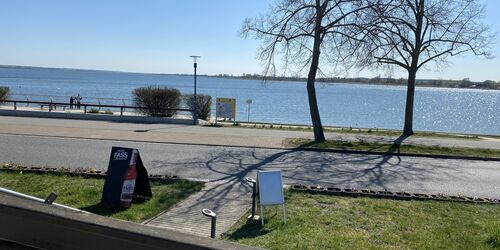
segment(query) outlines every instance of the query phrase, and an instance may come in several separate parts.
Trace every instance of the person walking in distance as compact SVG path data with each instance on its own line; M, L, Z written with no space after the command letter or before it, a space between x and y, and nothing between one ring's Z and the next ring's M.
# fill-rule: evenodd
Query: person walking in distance
M79 93L76 98L77 109L79 110L81 108L81 104L82 96L81 98Z
M70 109L73 109L73 106L75 98L72 96L70 98Z

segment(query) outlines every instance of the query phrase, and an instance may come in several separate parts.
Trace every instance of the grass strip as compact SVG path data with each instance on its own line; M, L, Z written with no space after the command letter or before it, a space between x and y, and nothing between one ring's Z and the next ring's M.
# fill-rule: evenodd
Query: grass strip
M267 207L264 212L266 224L262 227L259 221L248 220L244 216L228 233L224 239L248 245L271 249L496 249L500 248L500 206L484 204L471 204L452 202L428 201L402 201L366 198L352 198L331 196L293 191L288 191L285 196L287 212L287 224L283 225L282 221L281 206Z
M181 200L198 191L203 187L202 183L186 181L180 181L170 184L163 184L155 182L150 182L153 195L152 199L141 201L134 201L132 205L129 209L112 208L101 204L102 189L105 181L101 179L87 178L79 176L71 176L64 174L42 174L0 171L0 186L8 189L45 199L51 192L55 192L59 195L55 202L80 209L97 214L119 219L137 222L142 222L168 209Z
M430 146L422 145L409 145L403 144L401 145L385 143L368 142L364 141L354 142L335 140L330 140L320 143L316 143L312 140L308 139L297 138L293 139L288 139L284 141L285 146L301 148L337 149L338 150L351 150L372 152L391 153L411 153L420 154L439 155L462 156L474 157L493 158L500 158L500 150L490 149L469 148L455 147Z
M207 125L204 125L208 127L231 127L242 128L265 129L269 129L291 131L297 131L312 132L313 130L312 126L298 125L267 124L263 123L231 123L224 122L220 123ZM388 136L397 137L402 135L402 130L389 129L369 128L336 127L324 127L323 130L326 133L335 133L346 134L361 135L384 136ZM445 138L452 139L475 140L481 140L479 135L469 134L461 134L441 132L433 132L417 131L411 136L415 138ZM500 136L488 135L481 135L481 137L500 138Z

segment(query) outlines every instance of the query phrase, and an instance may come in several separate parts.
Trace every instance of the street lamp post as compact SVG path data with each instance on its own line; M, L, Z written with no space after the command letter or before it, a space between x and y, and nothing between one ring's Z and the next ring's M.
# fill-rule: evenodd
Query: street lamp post
M194 100L193 121L194 125L197 125L198 116L197 97L197 81L196 83L197 77L197 58L200 58L200 56L189 56L193 58L194 64L193 63L194 69Z

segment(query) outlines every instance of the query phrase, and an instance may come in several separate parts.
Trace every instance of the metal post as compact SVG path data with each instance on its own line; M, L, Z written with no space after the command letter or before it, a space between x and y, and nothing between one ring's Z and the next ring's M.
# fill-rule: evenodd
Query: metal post
M17 102L14 102L14 110L17 110Z
M211 238L216 238L216 216L217 216L214 212L209 209L203 209L202 212L202 214L206 216L211 217Z
M121 107L120 110L120 116L123 116L123 107Z
M214 216L213 218L212 216L211 227L211 238L216 238L216 216Z
M263 210L263 208L264 210L263 205L260 206L261 218L261 223L263 227L264 225L264 221Z
M194 66L194 125L197 125L198 114L198 110L197 93L197 64L195 61Z
M253 182L253 183L252 187L253 185L252 198L252 218L256 217L255 216L256 204L256 182Z
M194 62L193 67L194 65L194 99L193 118L193 124L196 125L197 125L198 116L198 112L197 91L197 58L201 57L199 56L189 56L193 58Z
M256 200L257 192L256 188L257 188L256 184L256 180L252 179L254 178L246 177L245 180L250 183L252 183L252 211L250 216L247 217L250 219L254 219L258 219L258 216L255 218L256 204Z
M252 99L247 99L246 102L248 106L248 110L247 115L248 115L247 122L249 122L250 118L250 106L252 103Z

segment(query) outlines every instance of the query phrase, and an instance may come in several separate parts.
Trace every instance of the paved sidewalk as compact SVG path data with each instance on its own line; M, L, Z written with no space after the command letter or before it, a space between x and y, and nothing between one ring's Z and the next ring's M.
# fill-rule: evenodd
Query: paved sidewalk
M313 138L313 132L281 130L214 127L209 127L185 125L161 124L143 124L97 121L18 117L0 116L0 133L7 134L50 136L69 138L83 138L109 140L119 140L143 142L174 143L205 145L236 146L247 147L276 148L286 148L282 143L286 138ZM410 144L433 145L448 147L460 147L481 148L500 149L500 139L483 137L479 139L454 139L450 138L410 137L401 144ZM326 139L350 141L367 141L393 143L398 137L364 135L331 133L325 133Z
M144 224L185 232L204 237L210 237L211 227L211 219L201 214L202 209L207 208L211 210L217 214L216 225L216 235L217 237L229 230L232 225L238 221L251 206L251 188L245 183L235 181L231 182L220 181L216 182L208 182L203 190L192 195L178 204L174 207Z

